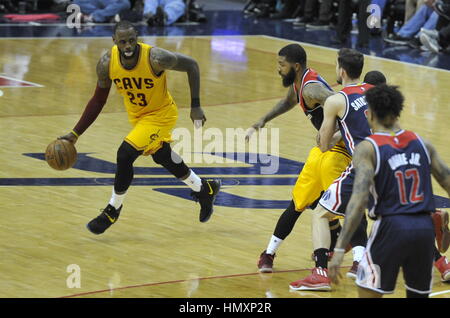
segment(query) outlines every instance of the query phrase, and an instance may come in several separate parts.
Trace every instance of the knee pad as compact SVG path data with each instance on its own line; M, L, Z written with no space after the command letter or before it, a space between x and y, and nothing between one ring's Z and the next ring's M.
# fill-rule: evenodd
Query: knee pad
M171 157L171 148L169 144L164 142L161 148L152 155L152 157L155 163L162 165L167 162L172 162Z
M131 145L124 141L119 148L117 152L117 165L133 163L142 153L142 151L139 151L132 147Z
M176 178L180 178L184 177L189 174L189 169L184 162L177 154L172 152L170 145L167 143L163 143L163 146L156 152L152 155L154 162L161 165L174 175ZM172 156L176 156L179 158L179 162L174 162Z

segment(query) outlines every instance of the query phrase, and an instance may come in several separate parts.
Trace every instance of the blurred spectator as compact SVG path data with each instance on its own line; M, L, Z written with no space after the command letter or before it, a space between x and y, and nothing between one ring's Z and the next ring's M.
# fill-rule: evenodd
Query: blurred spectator
M319 15L317 20L311 23L306 23L306 28L313 29L329 29L330 24L332 17L332 6L333 0L322 0L320 3L319 11Z
M432 30L436 28L437 22L439 17L437 13L434 11L433 6L434 0L427 0L419 9L407 23L402 26L398 32L390 35L384 39L386 42L399 45L406 45L417 35L421 28L429 30ZM414 41L418 42L418 38Z
M421 32L420 39L421 43L431 51L435 53L439 53L447 49L450 45L450 24L449 24L438 32Z
M316 16L316 9L318 4L318 0L301 0L299 1L304 2L303 6L303 15L296 18L296 19L293 23L294 26L304 26L308 23L313 23Z
M150 26L154 25L158 26L171 25L184 15L186 11L186 6L183 0L144 0L144 18Z
M339 10L338 23L336 27L337 39L339 44L345 44L349 40L352 28L352 15L355 10L358 15L358 35L357 46L363 48L368 47L370 35L370 31L367 22L370 12L367 11L368 6L371 4L371 0L340 0L339 5Z
M79 6L83 15L83 22L108 22L115 17L119 13L124 10L130 9L130 4L129 0L74 0L73 3Z
M278 12L270 14L270 18L275 19L285 19L292 18L293 15L298 4L298 0L278 0L276 8L280 6L282 10L278 10Z
M421 7L426 1L427 0L406 0L405 3L405 23L409 21L414 15L414 14L418 12Z

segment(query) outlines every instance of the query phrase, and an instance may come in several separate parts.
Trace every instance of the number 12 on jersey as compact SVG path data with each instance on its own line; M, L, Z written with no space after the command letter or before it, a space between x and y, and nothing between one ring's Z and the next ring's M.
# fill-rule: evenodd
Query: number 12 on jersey
M395 176L397 180L399 192L400 199L400 203L403 205L418 203L423 201L424 197L423 193L419 193L420 180L420 176L416 167L411 169L407 169L404 173L401 171L396 171ZM405 179L412 179L412 184L410 188L409 194L409 198L407 198L407 192Z

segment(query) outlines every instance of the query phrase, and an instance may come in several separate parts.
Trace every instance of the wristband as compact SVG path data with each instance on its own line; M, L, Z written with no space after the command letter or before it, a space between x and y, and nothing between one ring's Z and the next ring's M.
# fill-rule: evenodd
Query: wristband
M78 139L79 137L79 135L73 130L71 130L72 135L73 133Z
M341 248L334 248L334 252L340 252L345 253L345 249Z
M200 107L200 99L198 98L192 98L191 101L191 108L196 108Z

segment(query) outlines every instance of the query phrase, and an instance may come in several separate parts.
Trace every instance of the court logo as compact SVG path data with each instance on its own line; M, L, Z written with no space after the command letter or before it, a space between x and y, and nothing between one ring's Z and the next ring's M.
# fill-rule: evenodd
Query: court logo
M203 130L203 127L194 128L194 135L186 128L175 128L171 136L174 141L172 145L173 152L172 159L175 163L180 163L181 159L186 163L201 163L211 164L215 163L222 164L233 163L236 161L247 162L251 164L260 164L260 174L276 174L279 169L279 128L263 128L259 130L258 136L254 136L246 141L246 131L241 128L226 128L225 132L218 128L210 128ZM222 155L225 153L232 155L227 156ZM248 154L248 160L246 160L246 154Z
M78 29L81 28L81 18L82 16L80 6L75 4L71 4L67 7L66 12L68 13L72 13L67 17L66 21L66 24L69 29L76 28Z
M67 266L66 271L66 272L71 274L66 278L66 284L67 288L81 288L81 270L78 264L71 264Z

